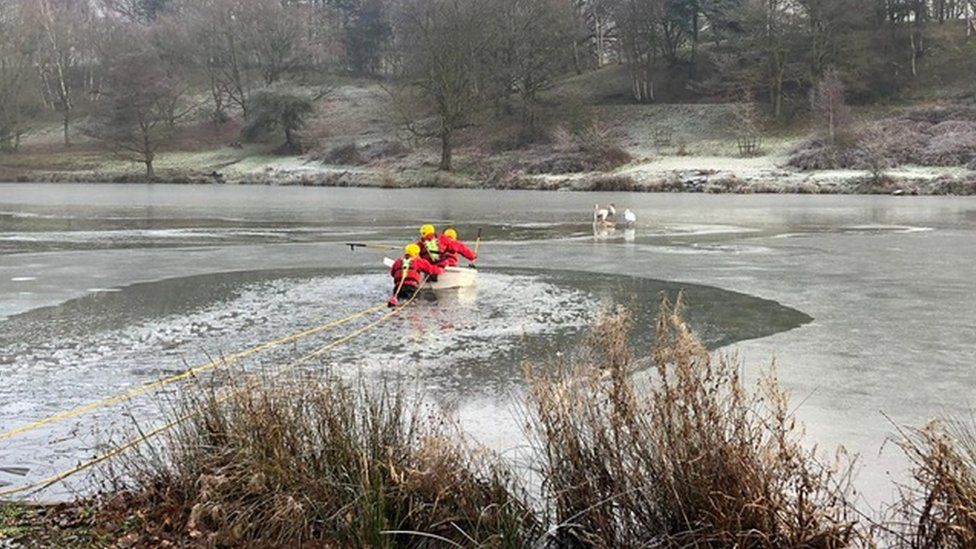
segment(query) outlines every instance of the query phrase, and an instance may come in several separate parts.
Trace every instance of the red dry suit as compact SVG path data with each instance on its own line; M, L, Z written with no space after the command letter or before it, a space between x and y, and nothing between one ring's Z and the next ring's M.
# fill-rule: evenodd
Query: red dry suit
M432 233L423 237L417 243L421 250L420 257L435 265L439 264L442 260L442 256L451 246L450 239L442 234Z
M435 264L442 267L458 265L458 255L462 256L468 260L474 262L477 258L477 254L464 244L458 240L445 236L443 240L445 240L447 245L441 255L441 259Z
M396 260L391 268L391 275L394 279L395 291L403 287L415 288L421 284L422 274L435 275L441 274L445 271L441 268L420 257L413 257L405 256Z

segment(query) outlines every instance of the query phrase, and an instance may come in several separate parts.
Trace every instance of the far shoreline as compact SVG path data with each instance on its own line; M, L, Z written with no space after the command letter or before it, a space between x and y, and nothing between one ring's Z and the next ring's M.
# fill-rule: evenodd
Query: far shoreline
M611 172L592 172L565 174L516 175L501 181L480 181L466 174L418 170L403 174L391 174L385 171L364 169L345 169L339 166L323 166L322 169L278 170L265 174L237 174L226 177L222 174L167 170L151 180L139 173L59 172L34 171L0 178L0 184L99 184L250 185L339 188L511 190L545 191L717 194L796 194L930 196L976 196L976 171L942 170L924 167L909 167L907 171L893 170L879 178L852 170L784 170L776 174L760 174L710 169L691 169L640 173L641 166L633 166Z

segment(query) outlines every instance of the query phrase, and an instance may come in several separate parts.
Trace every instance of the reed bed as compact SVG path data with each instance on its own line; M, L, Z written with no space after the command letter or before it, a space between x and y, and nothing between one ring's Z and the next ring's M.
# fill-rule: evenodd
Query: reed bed
M129 489L112 500L133 511L128 520L146 547L164 540L191 547L458 547L607 548L612 547L779 548L902 547L914 549L976 547L976 431L959 424L935 424L904 434L899 443L914 465L914 480L887 522L865 524L852 502L851 460L840 452L828 459L806 443L773 367L746 382L737 358L707 352L681 317L680 307L663 300L651 349L634 349L632 317L622 308L604 314L566 364L530 364L525 367L528 389L523 409L529 447L522 471L493 453L471 447L440 410L399 386L368 387L365 381L246 379L236 386L191 391L173 407L174 416L190 416L156 446L146 448L126 462Z
M390 547L465 546L520 547L519 543L534 526L534 516L517 496L512 477L501 465L458 444L440 417L431 416L418 399L408 399L400 388L385 386L375 390L330 379L311 382L253 381L229 391L207 391L182 402L177 414L193 414L164 440L165 455L143 453L130 463L130 476L136 479L138 489L133 492L134 504L148 510L146 525L184 534L206 546L291 546Z
M900 501L893 510L893 517L884 525L886 546L910 549L959 549L976 547L976 423L960 421L934 421L919 429L903 430L896 442L912 463L913 483L902 487Z
M533 442L539 451L550 520L549 536L561 547L846 547L863 542L850 502L849 468L827 467L800 443L801 434L788 407L788 398L771 371L762 376L756 389L748 390L740 376L740 363L727 357L713 357L693 336L677 311L664 302L657 325L657 341L648 359L650 376L638 383L632 374L639 365L648 366L635 357L628 343L632 322L625 311L603 317L589 340L589 350L575 364L555 372L530 368Z

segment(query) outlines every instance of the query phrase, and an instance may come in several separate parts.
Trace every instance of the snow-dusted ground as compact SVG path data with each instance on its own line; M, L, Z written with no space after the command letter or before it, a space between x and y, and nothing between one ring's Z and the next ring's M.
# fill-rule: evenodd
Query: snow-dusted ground
M736 104L591 105L588 109L607 138L630 153L634 161L614 171L571 174L527 174L515 171L503 177L484 175L504 171L511 160L529 160L540 151L510 151L496 156L483 151L491 136L472 134L472 146L455 150L458 173L438 173L436 142L418 143L404 133L389 94L374 82L339 85L322 101L316 118L309 122L304 135L312 150L304 156L272 156L273 145L229 143L213 148L158 152L155 168L159 178L175 182L329 186L478 188L495 186L547 190L589 190L593 188L644 191L819 193L890 193L947 194L976 191L976 171L960 168L905 166L886 171L884 181L877 181L868 171L852 170L801 171L785 166L788 153L807 134L801 133L763 136L760 156L740 158L735 140ZM108 181L141 181L142 166L116 158L82 138L70 152L57 148L58 132L43 130L29 137L24 153L0 156L0 180L97 182ZM403 153L374 159L362 165L333 165L320 160L335 148L352 145L362 146L402 143ZM608 188L599 184L611 179L618 183ZM669 137L660 143L662 133Z

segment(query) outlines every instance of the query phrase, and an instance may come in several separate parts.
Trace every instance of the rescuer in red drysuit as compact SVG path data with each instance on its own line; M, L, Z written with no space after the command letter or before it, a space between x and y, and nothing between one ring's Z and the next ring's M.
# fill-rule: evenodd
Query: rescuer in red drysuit
M387 301L390 307L398 306L400 299L410 300L418 289L422 282L424 274L431 275L437 275L443 273L443 269L420 257L420 247L414 243L406 245L404 256L396 260L392 266L390 272L394 282L394 295Z
M435 265L440 264L443 254L447 251L450 246L450 242L444 235L436 233L433 225L425 224L420 229L421 238L417 243L420 249L420 257Z
M457 239L457 234L456 230L452 228L447 228L443 234L444 238L442 240L445 245L440 258L435 264L441 267L456 266L458 263L458 255L462 256L473 263L477 258L477 254L464 244Z

